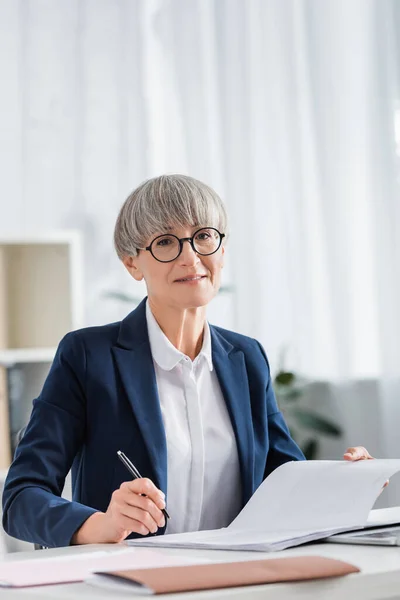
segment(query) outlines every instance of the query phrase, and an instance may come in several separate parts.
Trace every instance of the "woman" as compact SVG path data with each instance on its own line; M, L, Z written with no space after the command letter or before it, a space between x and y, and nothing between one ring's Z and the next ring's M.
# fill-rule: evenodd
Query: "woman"
M218 528L229 524L270 472L286 461L305 458L291 437L275 401L266 354L257 340L207 324L206 307L218 292L224 260L227 220L224 206L215 192L204 184L187 176L171 175L150 179L135 190L122 207L115 228L115 250L134 280L145 280L149 297L121 322L79 330L66 335L60 344L42 392L34 402L31 418L8 475L3 496L3 526L11 536L49 546L122 541L125 537L165 533L166 526L162 510L168 498L168 532ZM133 480L116 455L120 448L132 461L144 478ZM72 467L73 502L61 498L64 480ZM349 449L346 459L370 458L364 448Z

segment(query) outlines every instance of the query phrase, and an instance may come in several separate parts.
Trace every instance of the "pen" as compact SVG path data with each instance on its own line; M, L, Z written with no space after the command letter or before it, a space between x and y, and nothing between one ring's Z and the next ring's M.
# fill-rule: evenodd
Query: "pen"
M130 460L122 451L118 450L117 453L118 456L121 461L132 475L134 479L139 478L143 478L137 469ZM170 519L170 517L166 509L162 509L163 514L166 518Z

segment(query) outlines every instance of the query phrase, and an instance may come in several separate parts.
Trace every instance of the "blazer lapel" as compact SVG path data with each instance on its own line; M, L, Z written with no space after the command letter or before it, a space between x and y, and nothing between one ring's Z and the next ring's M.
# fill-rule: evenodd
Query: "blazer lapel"
M252 426L252 418L247 373L243 352L236 349L220 335L216 329L211 326L213 361L221 388L230 416L237 443L241 471L243 503L247 503L253 493L254 479L254 461L255 457L254 446L254 436Z
M167 494L167 449L154 368L149 342L145 312L145 300L121 322L120 331L117 343L112 349L121 379L143 437L156 478L154 483ZM252 417L247 372L243 353L228 342L211 325L212 349L213 362L231 420L237 443L242 481L242 495L244 504L249 500L254 490L254 436L252 426Z
M155 485L167 494L167 450L165 432L163 424L155 373L148 335L144 301L121 322L120 332L117 344L112 349L121 379L142 435L152 465L156 476Z

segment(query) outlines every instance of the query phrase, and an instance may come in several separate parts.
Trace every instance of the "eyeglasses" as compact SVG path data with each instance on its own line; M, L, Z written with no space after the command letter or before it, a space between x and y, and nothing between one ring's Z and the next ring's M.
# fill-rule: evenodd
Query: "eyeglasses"
M183 247L185 241L189 242L194 252L203 256L207 256L215 253L220 247L225 234L221 233L216 229L211 227L198 229L191 237L183 238L179 238L175 235L169 234L160 235L153 240L150 245L145 248L138 248L138 250L143 250L150 251L153 257L160 262L170 262L174 260L181 254Z

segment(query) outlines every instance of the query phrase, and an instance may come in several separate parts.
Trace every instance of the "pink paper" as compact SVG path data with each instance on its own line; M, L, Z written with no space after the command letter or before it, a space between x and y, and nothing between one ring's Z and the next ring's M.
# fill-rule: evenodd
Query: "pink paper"
M40 551L44 557L25 560L5 561L0 562L0 587L23 587L62 583L81 582L90 575L93 571L136 568L145 568L191 564L195 563L183 557L167 555L157 550L149 549L130 548L130 549L95 551L84 553L74 554L67 556L46 558L46 550Z

